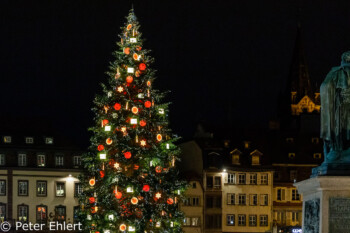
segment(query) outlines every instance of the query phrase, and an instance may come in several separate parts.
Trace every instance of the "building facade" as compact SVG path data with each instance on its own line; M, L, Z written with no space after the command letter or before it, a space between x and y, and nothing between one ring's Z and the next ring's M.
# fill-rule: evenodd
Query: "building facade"
M15 222L36 223L46 223L49 221L56 221L70 223L74 223L74 213L78 208L78 203L77 196L83 191L77 178L80 172L81 158L81 151L75 147L67 144L58 137L46 136L41 136L2 134L0 144L0 220L11 222L13 227Z

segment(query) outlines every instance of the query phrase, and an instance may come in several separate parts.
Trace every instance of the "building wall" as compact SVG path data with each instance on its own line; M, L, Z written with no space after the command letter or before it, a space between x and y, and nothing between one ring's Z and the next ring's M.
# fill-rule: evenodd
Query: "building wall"
M203 188L201 182L195 180L191 180L189 183L191 184L190 188L186 191L185 195L187 199L186 203L181 203L180 207L181 211L183 211L184 212L187 219L184 221L188 222L183 226L184 233L198 233L203 232L203 209L204 203L203 192ZM199 220L197 224L193 222L193 218L199 218ZM193 198L199 198L199 199L198 203L194 203Z

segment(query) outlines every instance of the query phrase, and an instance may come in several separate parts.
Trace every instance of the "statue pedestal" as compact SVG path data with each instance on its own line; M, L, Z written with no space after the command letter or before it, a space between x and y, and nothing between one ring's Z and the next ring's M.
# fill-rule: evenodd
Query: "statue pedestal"
M318 167L312 169L312 173L311 177L322 176L350 176L350 163L341 163L341 161L338 163L323 163Z
M303 226L302 233L350 233L350 176L317 176L294 184L297 188L299 193L303 195Z

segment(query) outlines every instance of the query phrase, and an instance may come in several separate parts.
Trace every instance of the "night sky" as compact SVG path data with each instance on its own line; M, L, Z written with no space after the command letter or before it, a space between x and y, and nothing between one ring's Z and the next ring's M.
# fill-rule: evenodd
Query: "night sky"
M303 40L311 78L314 83L320 84L331 67L339 65L341 53L350 49L350 1L298 1L294 0L280 1L215 0L189 1L34 1L0 1L0 68L1 72L0 85L1 116L46 117L52 120L57 128L83 145L88 144L87 128L93 125L91 108L94 95L101 92L100 83L105 81L109 62L113 60L111 53L117 48L115 42L119 40L118 35L132 4L141 25L141 31L146 41L144 47L152 50L156 62L153 67L158 70L155 85L157 89L171 90L168 100L172 102L170 116L171 126L174 132L185 138L191 138L197 122L203 121L217 128L234 127L266 127L269 119L275 116L279 93L284 90L294 47L298 17L301 22ZM298 14L298 6L301 6L300 18Z

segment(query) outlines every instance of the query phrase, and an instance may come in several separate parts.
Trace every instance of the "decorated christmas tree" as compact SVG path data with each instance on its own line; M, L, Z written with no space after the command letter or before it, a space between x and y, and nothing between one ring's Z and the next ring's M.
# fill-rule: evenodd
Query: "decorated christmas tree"
M177 139L168 127L168 103L162 103L165 93L152 88L155 77L155 71L150 67L154 60L149 55L149 50L144 50L138 21L132 9L120 35L121 40L117 44L119 48L114 54L116 59L110 66L108 82L102 84L103 94L97 95L94 101L94 108L96 125L91 128L93 134L89 151L83 157L84 172L80 177L84 191L80 198L81 206L79 217L87 232L103 233L122 232L182 232L181 225L184 216L178 209L178 205L187 184L179 179L179 173L175 166L179 150L174 143Z

